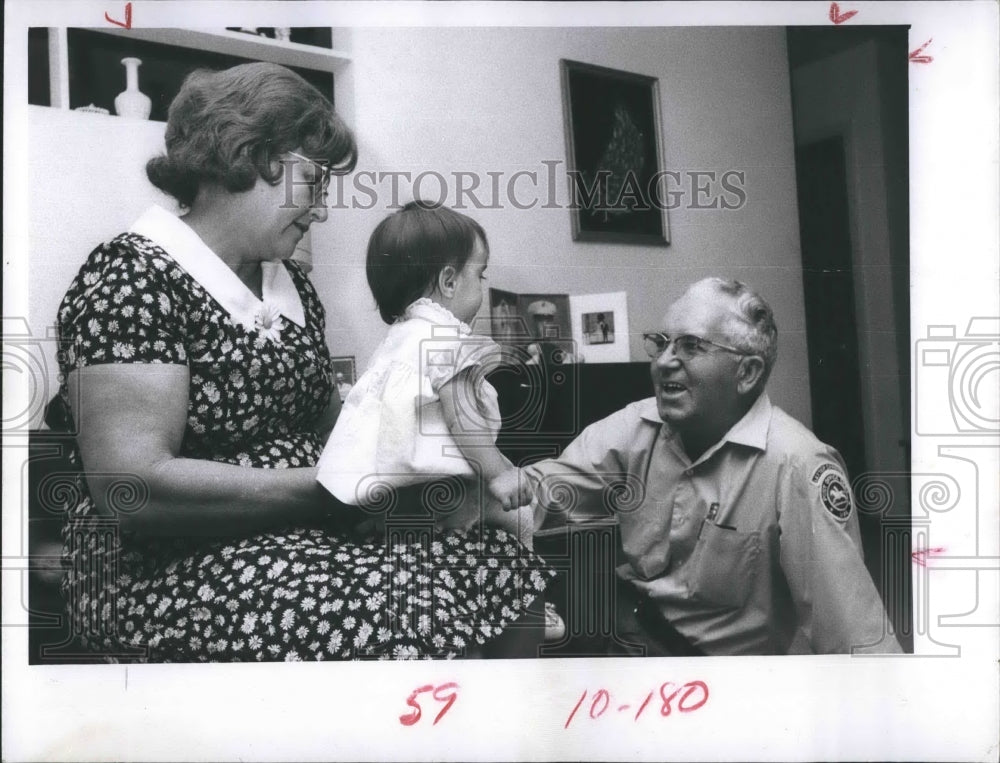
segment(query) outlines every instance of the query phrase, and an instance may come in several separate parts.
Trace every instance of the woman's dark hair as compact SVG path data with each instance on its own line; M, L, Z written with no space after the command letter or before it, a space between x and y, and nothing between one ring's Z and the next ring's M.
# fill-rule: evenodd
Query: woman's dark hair
M481 240L488 253L488 242L485 232L476 221L447 207L419 200L411 202L382 221L372 233L367 250L366 270L368 282L381 316L390 325L402 316L406 307L432 289L441 270L449 265L461 271L472 254L477 240Z
M334 110L332 104L318 89L284 66L268 63L249 63L221 71L197 70L188 75L169 108L165 139L167 153L147 162L146 173L153 185L176 198L183 208L191 206L203 181L217 182L233 193L251 189L259 176L272 185L279 181L283 168L272 169L272 162L284 152L299 150L337 174L351 173L357 163L357 148L353 134Z

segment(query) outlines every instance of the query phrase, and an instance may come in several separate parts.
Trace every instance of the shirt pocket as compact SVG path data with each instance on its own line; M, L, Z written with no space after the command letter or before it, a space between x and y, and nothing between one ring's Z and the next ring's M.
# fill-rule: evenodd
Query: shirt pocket
M705 521L690 560L687 565L689 590L692 598L705 603L725 607L739 608L745 604L753 588L757 574L757 562L760 552L760 536L759 532L745 533Z

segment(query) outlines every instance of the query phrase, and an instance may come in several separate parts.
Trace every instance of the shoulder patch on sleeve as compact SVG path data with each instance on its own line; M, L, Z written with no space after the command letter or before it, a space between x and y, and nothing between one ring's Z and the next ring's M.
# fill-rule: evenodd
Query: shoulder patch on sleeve
M853 499L845 476L838 466L831 463L824 463L817 468L811 478L811 482L819 487L821 500L826 510L839 520L844 521L849 517L853 507Z

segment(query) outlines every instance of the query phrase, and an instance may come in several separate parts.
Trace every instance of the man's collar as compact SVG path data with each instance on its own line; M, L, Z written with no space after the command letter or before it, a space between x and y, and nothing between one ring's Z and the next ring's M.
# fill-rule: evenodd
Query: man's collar
M772 406L766 392L763 392L757 399L748 411L727 433L722 440L755 448L759 450L765 450L772 411Z
M726 442L743 445L760 450L765 450L772 413L772 405L766 392L763 392L743 417L732 426L724 436L698 459L699 462L708 458ZM655 397L640 402L639 415L644 420L663 425L665 431L671 436L675 434L674 430L659 417Z
M640 401L638 410L640 417L644 420L657 424L664 424L663 420L660 418L655 397L651 397Z
M141 235L157 244L228 312L234 322L253 329L257 317L266 306L273 307L284 316L301 327L305 325L304 311L298 291L283 262L262 261L262 301L258 299L227 264L206 245L193 229L182 220L156 204L146 210L130 228L130 232Z

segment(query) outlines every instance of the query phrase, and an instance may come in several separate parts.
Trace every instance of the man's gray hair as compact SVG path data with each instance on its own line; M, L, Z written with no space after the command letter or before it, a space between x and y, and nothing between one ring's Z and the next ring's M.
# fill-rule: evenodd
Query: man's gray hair
M771 307L759 294L742 282L714 277L705 280L720 292L733 298L740 320L733 322L732 337L737 347L763 357L765 364L762 382L766 382L777 359L777 327Z

